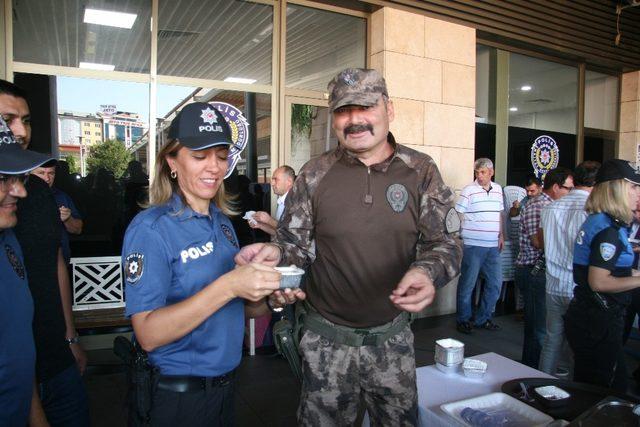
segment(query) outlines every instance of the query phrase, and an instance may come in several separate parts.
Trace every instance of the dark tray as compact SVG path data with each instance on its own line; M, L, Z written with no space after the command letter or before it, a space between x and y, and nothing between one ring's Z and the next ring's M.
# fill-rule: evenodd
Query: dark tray
M632 402L639 403L636 399L623 393L614 390L587 384L574 382L566 380L539 378L523 378L511 380L505 383L501 386L501 391L556 419L563 419L570 422L608 396L614 396ZM561 388L570 394L565 405L555 407L548 407L533 399L533 388L551 385ZM529 394L533 401L528 401L522 398L521 381L525 385Z

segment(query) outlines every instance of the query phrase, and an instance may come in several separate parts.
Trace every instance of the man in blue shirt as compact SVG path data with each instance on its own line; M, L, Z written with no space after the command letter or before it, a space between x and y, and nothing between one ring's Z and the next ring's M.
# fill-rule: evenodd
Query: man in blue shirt
M0 282L2 286L0 290L0 341L2 345L0 349L0 426L21 427L26 426L31 409L33 415L31 424L36 424L37 414L43 414L34 388L35 366L35 349L32 328L34 310L21 250L12 229L17 223L17 200L26 196L25 183L29 171L51 159L44 155L22 149L4 120L0 117ZM32 399L35 404L32 409Z

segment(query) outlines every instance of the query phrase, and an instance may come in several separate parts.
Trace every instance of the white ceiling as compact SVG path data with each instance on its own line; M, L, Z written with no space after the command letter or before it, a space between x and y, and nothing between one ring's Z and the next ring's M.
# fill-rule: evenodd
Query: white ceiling
M150 66L150 0L13 0L14 36L14 57L16 61L75 67L81 62L89 62L115 65L115 71L148 73ZM221 80L231 76L255 79L260 84L271 84L273 20L273 8L267 5L238 0L159 0L158 74ZM363 66L365 62L366 27L364 19L293 5L287 8L287 86L323 90L330 79L340 70L349 66ZM82 23L85 7L136 14L137 18L131 30Z

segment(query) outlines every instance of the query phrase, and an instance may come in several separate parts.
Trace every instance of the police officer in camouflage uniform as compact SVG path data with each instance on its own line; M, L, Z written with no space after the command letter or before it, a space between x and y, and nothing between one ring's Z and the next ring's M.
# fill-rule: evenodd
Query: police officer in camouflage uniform
M273 308L305 298L304 333L300 343L303 363L303 385L298 417L299 424L318 426L354 424L362 400L374 425L417 425L417 400L413 336L409 324L409 313L419 312L433 301L436 289L443 286L459 273L461 246L451 234L456 226L448 226L456 216L452 208L454 194L444 184L434 161L428 156L398 144L389 131L389 123L394 119L394 107L388 96L385 81L376 70L346 69L329 83L329 106L333 116L333 127L340 142L338 147L308 162L302 169L286 201L286 206L273 243L251 245L242 249L236 258L238 264L254 261L285 265L294 264L308 270L304 291L275 292L268 301Z

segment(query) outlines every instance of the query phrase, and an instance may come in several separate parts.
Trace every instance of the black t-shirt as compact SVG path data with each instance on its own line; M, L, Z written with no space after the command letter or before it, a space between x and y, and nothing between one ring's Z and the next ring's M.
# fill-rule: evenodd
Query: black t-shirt
M33 327L36 350L36 375L39 382L49 379L76 362L65 339L66 328L59 289L57 271L57 257L61 242L61 225L58 209L51 190L45 182L32 174L26 186L27 197L18 201L18 223L14 230L23 251L25 267L27 271L29 285L34 304L34 316Z

